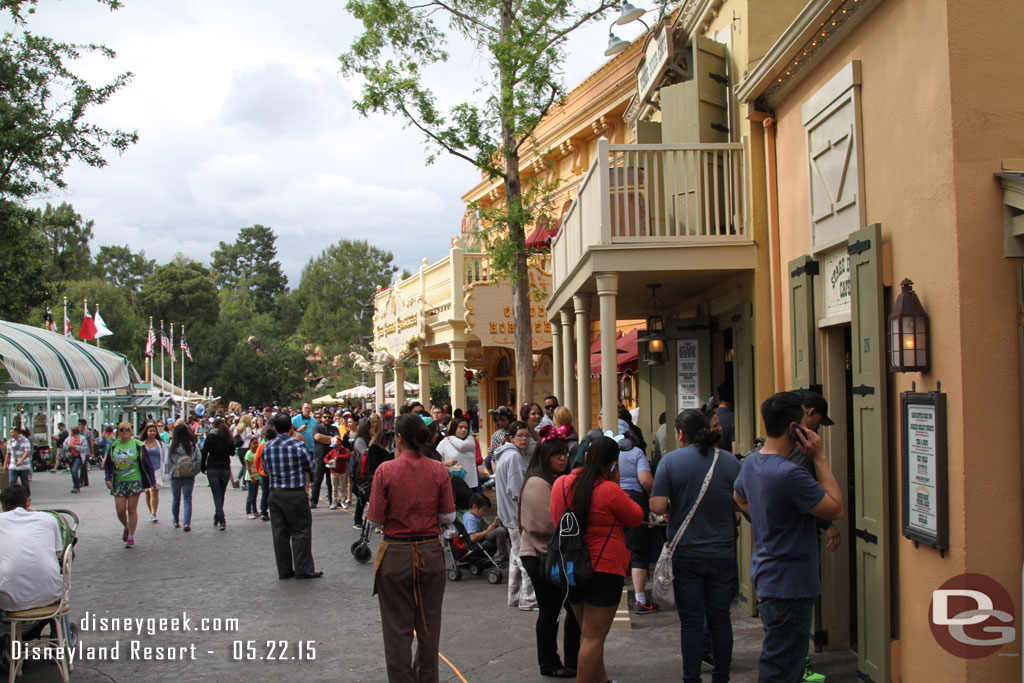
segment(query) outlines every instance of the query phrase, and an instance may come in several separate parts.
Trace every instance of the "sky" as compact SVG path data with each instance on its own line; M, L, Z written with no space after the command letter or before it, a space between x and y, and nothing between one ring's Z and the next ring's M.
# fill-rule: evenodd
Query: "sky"
M261 0L125 0L123 8L113 12L90 0L41 0L28 28L64 41L102 43L118 52L114 62L92 55L80 61L74 70L96 84L109 81L116 73L131 71L135 78L107 104L93 110L90 120L106 127L139 131L139 142L121 156L109 151L103 170L75 164L66 172L67 190L38 198L33 204L68 202L85 218L94 221L93 253L102 245L126 245L164 264L179 251L205 263L220 241L233 242L240 228L258 223L272 227L278 235L278 256L291 287L298 287L302 267L327 246L343 238L364 239L393 253L396 265L416 270L424 257L434 262L447 254L451 237L458 234L464 207L459 197L480 181L480 173L467 162L447 155L425 167L427 152L421 134L383 116L361 117L350 105L360 86L338 74L338 58L361 28L344 10L344 0L301 0L292 3ZM451 62L427 76L441 103L463 100L485 73L486 60L466 47L455 45ZM602 21L574 37L564 71L570 88L601 65L610 21ZM623 29L616 32L627 40L635 37Z

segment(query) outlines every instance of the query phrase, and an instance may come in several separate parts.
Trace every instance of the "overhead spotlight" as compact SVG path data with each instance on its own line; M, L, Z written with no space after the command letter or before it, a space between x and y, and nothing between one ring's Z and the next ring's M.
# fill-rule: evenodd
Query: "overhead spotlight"
M635 7L628 2L623 2L621 7L620 16L616 19L615 23L619 25L623 25L639 19L646 13L646 10Z
M630 43L617 37L609 29L609 43L604 55L608 57L614 56L623 52L629 47Z

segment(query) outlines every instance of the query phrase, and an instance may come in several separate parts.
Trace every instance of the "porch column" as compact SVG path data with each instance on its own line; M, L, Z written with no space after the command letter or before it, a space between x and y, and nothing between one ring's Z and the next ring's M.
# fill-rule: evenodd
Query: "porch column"
M452 409L459 408L466 412L465 380L466 342L450 342L449 345L451 353L450 358L451 369L450 384L450 394Z
M396 361L394 367L395 395L395 405L394 414L397 415L399 407L405 404L405 391L404 387L405 379L405 369L404 362L400 361Z
M590 295L574 295L573 299L576 322L576 356L578 365L577 382L577 403L579 412L576 416L578 432L582 435L591 429L591 403L589 338L590 322Z
M618 400L617 381L616 314L616 303L618 284L618 273L597 273L596 278L599 301L601 364L601 406L602 428L616 433Z
M573 414L574 425L578 428L580 424L579 414L577 412L577 384L575 375L574 364L573 312L569 307L560 311L560 319L562 351L564 396L559 395L559 400L563 402Z
M382 368L374 372L375 382L375 410L380 410L380 406L384 403L385 397L385 376L384 369Z
M552 359L553 393L560 401L564 401L563 353L561 341L561 331L557 321L551 326L552 340Z
M422 350L418 354L418 363L419 401L429 412L430 402L430 360Z

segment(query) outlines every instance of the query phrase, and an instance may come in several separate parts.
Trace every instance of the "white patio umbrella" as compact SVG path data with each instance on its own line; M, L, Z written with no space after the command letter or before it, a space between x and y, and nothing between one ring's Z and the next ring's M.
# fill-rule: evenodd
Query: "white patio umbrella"
M385 396L395 396L395 391L396 385L394 381L392 381L385 384ZM419 390L419 385L407 381L403 384L407 395L411 392L415 392Z
M336 397L344 399L364 399L372 397L374 395L375 391L373 387L363 385L359 385L336 393Z

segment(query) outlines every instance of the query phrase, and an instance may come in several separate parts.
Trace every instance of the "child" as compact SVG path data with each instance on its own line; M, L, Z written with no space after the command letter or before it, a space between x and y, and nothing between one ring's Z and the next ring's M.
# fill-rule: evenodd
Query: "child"
M260 482L261 476L255 465L256 452L260 445L260 441L258 437L253 437L249 442L248 449L244 457L246 471L245 472L244 479L247 485L246 512L248 519L257 519L257 494L260 488Z
M350 453L346 448L341 445L339 440L335 439L335 444L326 454L324 460L330 473L333 499L329 509L334 510L339 508L346 509L350 500L346 497L349 486L349 476L348 472Z
M508 529L500 525L500 520L497 519L488 526L482 527L486 520L482 517L491 507L491 502L484 494L474 493L469 500L469 510L463 514L462 523L471 541L478 543L493 542L497 544L497 552L493 558L498 565L509 557L509 534Z

